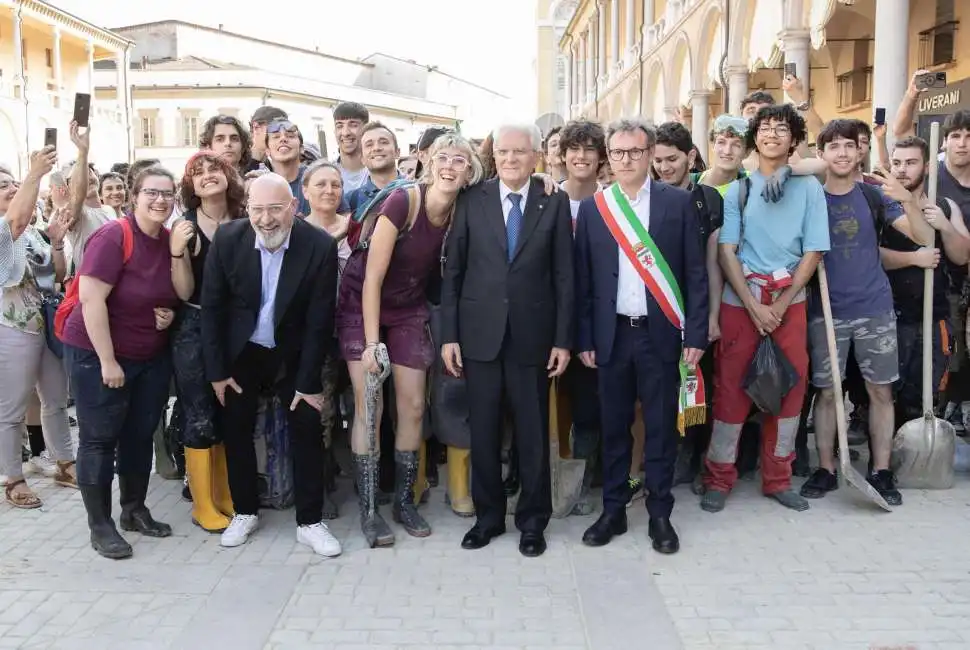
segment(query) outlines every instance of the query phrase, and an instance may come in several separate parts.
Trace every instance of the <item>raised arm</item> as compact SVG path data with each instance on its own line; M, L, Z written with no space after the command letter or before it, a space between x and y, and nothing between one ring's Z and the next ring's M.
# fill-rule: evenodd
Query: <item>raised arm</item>
M70 124L70 136L78 151L78 156L69 181L70 197L68 206L75 227L81 222L80 215L88 193L89 175L88 161L90 145L90 127L86 128L83 134L75 121Z
M30 158L30 164L28 172L22 184L12 199L4 216L10 227L12 240L16 241L23 233L33 218L42 178L53 169L56 159L56 152L53 147L46 147L41 150L33 153Z

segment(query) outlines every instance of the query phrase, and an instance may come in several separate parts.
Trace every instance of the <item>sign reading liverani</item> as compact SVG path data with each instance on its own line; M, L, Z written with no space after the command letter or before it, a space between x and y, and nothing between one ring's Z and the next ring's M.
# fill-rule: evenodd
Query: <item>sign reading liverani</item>
M933 121L942 123L947 116L959 110L970 109L970 78L949 83L946 88L930 90L920 95L916 109L917 122L916 126L917 136L929 141L930 126Z

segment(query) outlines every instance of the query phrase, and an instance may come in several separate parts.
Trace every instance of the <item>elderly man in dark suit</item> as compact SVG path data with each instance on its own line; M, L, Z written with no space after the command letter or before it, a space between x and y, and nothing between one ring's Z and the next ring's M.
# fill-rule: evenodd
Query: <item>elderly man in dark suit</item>
M253 437L260 391L271 389L287 408L288 432L293 445L297 541L328 557L340 554L340 545L322 522L324 446L320 414L324 398L321 381L325 342L332 337L337 283L337 245L324 231L295 218L297 203L286 180L273 172L257 178L250 187L247 208L249 217L220 226L215 235L205 263L201 303L205 369L219 402L224 406L222 416L229 480L236 515L220 540L227 547L243 545L258 526L257 464Z
M514 517L521 534L519 552L528 557L540 556L546 549L544 532L552 512L549 461L549 380L565 371L572 346L574 316L571 218L567 194L560 192L546 197L542 181L531 177L541 151L541 135L534 125L507 125L494 131L494 149L498 178L471 189L459 197L447 251L442 293L442 356L449 373L466 376L470 406L472 489L477 521L461 542L465 549L478 549L505 532L506 498L503 490L500 459L503 405L510 407L522 487Z
M678 442L678 398L683 388L696 388L699 382L693 371L708 343L708 283L698 213L688 192L650 180L649 173L656 137L652 128L638 120L621 120L608 127L607 152L617 182L582 202L577 215L576 262L578 321L578 347L582 364L598 368L603 438L604 512L582 539L589 546L601 546L627 530L628 475L632 450L631 427L638 398L643 408L645 430L644 464L650 534L655 551L675 554L680 542L669 520L674 500L671 493ZM688 397L686 415L703 413L702 405L694 406Z

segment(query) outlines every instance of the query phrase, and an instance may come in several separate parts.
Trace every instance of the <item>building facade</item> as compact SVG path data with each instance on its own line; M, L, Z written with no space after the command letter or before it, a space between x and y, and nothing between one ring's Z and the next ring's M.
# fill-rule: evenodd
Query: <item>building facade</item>
M176 172L197 148L200 128L208 118L218 114L233 115L245 123L259 105L273 105L285 110L302 131L306 141L316 143L330 156L336 155L332 110L340 101L355 101L367 106L373 120L380 120L395 132L403 153L428 126L442 125L461 128L464 133L475 134L509 99L431 67L377 53L358 61L285 44L275 43L215 28L178 21L165 21L117 28L113 30L134 42L128 79L132 100L134 150L136 158L156 158ZM103 62L94 73L98 97L117 95L115 62Z
M812 102L823 119L850 117L871 121L875 108L885 108L891 121L914 71L921 68L947 73L948 87L928 94L920 103L919 118L924 125L960 107L970 107L970 1L941 0L549 0L546 13L550 21L566 7L572 11L555 53L557 61L565 61L565 80L558 88L560 104L568 104L570 118L583 116L606 121L624 115L639 114L656 123L679 118L691 129L695 142L704 151L711 117L723 112L738 112L740 100L752 90L763 89L783 101L781 85L784 63L795 63L797 75L811 88ZM548 84L552 70L539 68L539 84Z
M128 160L131 152L130 107L124 76L126 56L132 44L120 35L98 27L40 0L0 0L0 164L7 165L19 178L27 173L30 152L43 147L45 128L58 128L58 148L63 163L77 155L69 139L68 128L73 116L74 95L78 92L94 95L94 66L97 61L108 60L116 63L114 86L117 91L92 102L90 121L92 132L92 160L101 165Z

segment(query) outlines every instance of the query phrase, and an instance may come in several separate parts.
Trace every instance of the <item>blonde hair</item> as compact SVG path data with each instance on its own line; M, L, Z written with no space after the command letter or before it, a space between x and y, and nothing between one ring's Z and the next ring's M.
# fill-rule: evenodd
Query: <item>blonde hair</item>
M468 185L475 185L483 180L484 172L481 160L468 140L457 133L449 132L438 137L430 147L428 155L428 165L423 171L420 182L429 185L433 184L434 180L435 157L442 149L453 148L459 149L468 156L470 173Z

